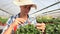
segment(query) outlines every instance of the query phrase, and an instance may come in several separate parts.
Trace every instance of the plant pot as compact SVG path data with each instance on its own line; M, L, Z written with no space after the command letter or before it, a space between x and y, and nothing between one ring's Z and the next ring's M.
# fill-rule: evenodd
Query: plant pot
M0 26L2 26L2 22L0 20Z
M2 24L0 21L0 26L6 26L6 22L5 24Z
M2 26L6 26L6 22L5 24L2 24Z

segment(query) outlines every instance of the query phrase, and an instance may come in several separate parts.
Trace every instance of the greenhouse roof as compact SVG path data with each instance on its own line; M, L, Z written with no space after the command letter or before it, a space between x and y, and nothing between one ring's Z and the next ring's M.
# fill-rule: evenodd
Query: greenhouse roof
M37 7L37 10L36 10L32 8L30 12L29 11L29 15L34 16L36 15L37 17L38 14L43 15L49 15L56 16L60 16L60 0L36 0L38 1L34 0L32 0L36 3ZM11 15L15 15L19 13L20 12L20 8L17 6L13 4L13 0L0 0L0 16L10 17Z

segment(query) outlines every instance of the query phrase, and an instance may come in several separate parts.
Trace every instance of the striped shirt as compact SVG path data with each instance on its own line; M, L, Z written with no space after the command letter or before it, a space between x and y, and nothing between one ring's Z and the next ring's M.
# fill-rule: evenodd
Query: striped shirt
M12 16L8 19L7 24L3 30L1 34L2 34L7 30L11 23L13 23L16 18L19 18L20 13L14 16ZM29 20L31 24L35 24L34 25L38 22L36 22L36 18L34 17L30 17L28 16L28 20L27 20L26 21L25 23L18 26L17 28L18 28L22 25L23 26L29 23L28 22L28 21ZM14 34L14 30L13 28L11 34Z

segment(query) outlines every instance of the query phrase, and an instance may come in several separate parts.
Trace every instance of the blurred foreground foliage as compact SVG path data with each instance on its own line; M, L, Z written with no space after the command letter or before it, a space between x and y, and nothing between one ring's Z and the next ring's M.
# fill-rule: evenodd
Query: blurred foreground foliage
M20 27L21 28L17 29L16 34L42 34L42 32L40 30L36 29L34 25L32 24L28 24L24 26L20 26Z

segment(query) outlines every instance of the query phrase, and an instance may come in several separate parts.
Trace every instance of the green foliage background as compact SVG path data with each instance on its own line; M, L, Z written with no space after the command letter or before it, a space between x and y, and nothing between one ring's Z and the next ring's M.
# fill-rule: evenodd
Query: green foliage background
M46 34L60 34L60 18L56 17L58 18L54 18L49 16L44 16L40 17L40 16L36 18L38 20L35 20L39 23L43 23L42 22L46 24Z

